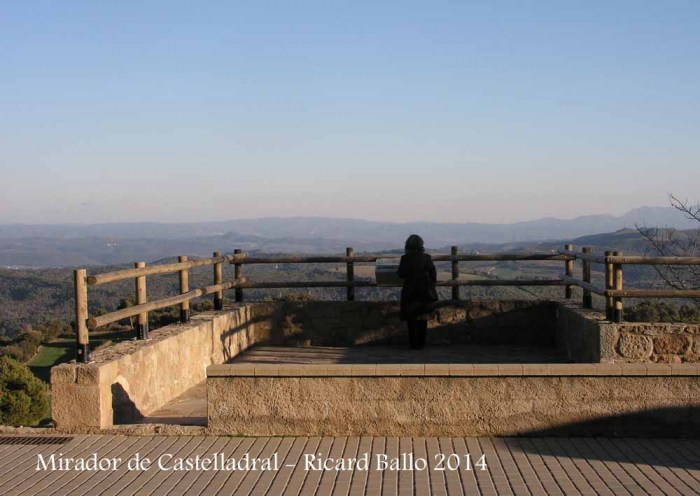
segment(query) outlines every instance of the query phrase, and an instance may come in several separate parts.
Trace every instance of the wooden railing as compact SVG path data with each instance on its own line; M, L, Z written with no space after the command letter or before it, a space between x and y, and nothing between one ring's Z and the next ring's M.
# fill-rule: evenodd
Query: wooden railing
M148 339L148 312L172 306L180 306L180 320L183 324L189 321L190 300L207 295L214 294L214 309L223 308L224 290L235 289L235 302L243 301L243 289L304 288L347 288L347 301L355 300L355 287L377 287L376 282L355 280L354 263L374 263L379 259L400 258L400 255L354 255L353 248L347 248L345 256L296 256L254 257L235 249L233 255L222 256L218 251L210 258L188 261L187 257L180 256L177 263L148 266L143 262L136 263L134 268L99 274L87 274L86 269L75 269L75 313L76 317L77 361L88 361L89 349L89 332L108 324L132 317L137 317L136 332L137 339ZM574 260L570 255L540 253L528 254L459 254L457 247L452 247L451 254L433 256L434 262L451 262L451 280L438 282L437 286L452 287L452 300L458 300L460 286L562 286L566 284L559 279L459 280L459 262L472 261L567 261ZM249 281L243 274L243 264L278 264L282 263L302 264L327 263L341 263L346 265L346 281L269 281L261 282ZM135 280L135 305L102 315L89 317L88 312L88 286L95 286L128 279ZM179 273L180 294L148 302L146 281L147 276L168 274ZM189 269L203 266L213 266L213 285L189 290ZM234 279L224 283L222 266L225 262L234 265Z
M148 312L176 305L180 305L180 320L183 324L189 321L190 308L189 303L193 299L214 293L214 308L220 310L223 306L223 291L233 288L245 282L245 278L238 278L228 282L223 282L222 277L223 273L222 264L226 262L235 262L246 256L240 253L232 256L222 256L216 251L211 258L188 261L187 256L180 256L177 263L159 265L147 267L145 262L137 262L133 269L128 269L88 276L86 269L75 269L74 274L76 332L77 345L76 352L77 361L87 362L89 351L89 331L126 318L137 316L136 331L137 339L148 339ZM135 279L135 305L102 315L93 317L88 317L88 286L95 286L127 279ZM147 302L146 276L176 273L179 273L179 295ZM214 274L213 285L193 290L189 290L189 269L203 266L213 266Z
M143 262L136 263L134 268L99 274L88 275L86 269L74 270L77 361L88 361L89 349L89 331L131 317L137 317L136 332L137 339L148 339L148 312L172 306L180 306L180 322L189 322L191 300L208 295L214 295L214 309L223 309L224 291L233 289L235 302L243 301L243 289L301 288L347 288L347 301L355 300L355 287L377 287L376 282L355 280L354 263L374 263L379 259L398 259L402 255L354 255L353 248L347 248L345 256L285 256L267 257L251 256L236 249L232 255L223 256L217 252L210 258L188 261L187 256L180 256L177 263L148 266ZM456 246L452 246L450 255L433 255L434 262L451 262L451 280L438 282L436 286L452 288L451 300L460 300L459 288L463 286L565 286L564 298L572 298L572 286L583 288L583 307L592 308L592 293L606 297L606 315L609 320L622 321L622 297L700 297L700 290L624 290L622 282L622 264L700 264L700 257L623 257L621 252L606 252L605 256L595 256L587 246L580 252L574 251L572 245L566 245L564 250L557 253L533 253L459 254ZM476 261L564 261L564 274L556 279L498 279L466 280L460 279L459 263ZM337 281L249 281L243 274L243 264L278 264L282 263L299 264L338 263L346 265L346 279ZM90 317L88 313L88 286L95 286L134 278L135 284L135 305L102 315ZM168 274L179 273L179 294L148 302L146 276ZM213 266L213 284L193 290L189 289L189 269L203 266ZM591 263L605 264L606 288L600 288L591 283ZM234 264L234 277L232 281L223 282L223 263ZM574 278L574 260L582 260L582 279ZM382 287L400 286L396 284Z
M592 254L590 247L584 247L581 252L574 251L573 245L566 245L564 250L558 252L572 259L580 259L582 263L582 278L578 279L573 276L573 262L566 265L565 272L561 279L569 284L578 286L583 289L582 307L587 308L592 308L592 293L605 297L605 311L607 319L616 322L622 322L623 316L623 298L700 298L700 289L683 290L679 289L625 289L623 283L623 265L627 264L644 265L700 265L700 257L670 257L624 256L622 251L606 251L604 256ZM596 286L591 280L591 263L604 264L605 287Z

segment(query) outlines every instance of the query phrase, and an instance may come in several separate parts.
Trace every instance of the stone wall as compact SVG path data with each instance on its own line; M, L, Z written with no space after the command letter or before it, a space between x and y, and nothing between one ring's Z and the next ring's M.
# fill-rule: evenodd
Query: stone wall
M51 381L53 418L59 428L68 430L81 427L103 428L119 423L131 423L154 411L203 380L207 365L225 363L254 343L278 344L298 346L346 346L407 340L405 324L398 319L398 303L386 302L269 302L250 304L222 312L207 312L194 316L188 325L175 324L152 331L148 341L126 341L92 353L90 364L68 363L53 367ZM546 302L508 301L466 301L447 305L436 310L430 324L430 340L434 343L538 344L552 345L554 337L554 305Z
M288 302L266 302L256 303L252 309L252 317L256 325L256 332L270 344L290 346L349 346L389 340L403 335L404 326L398 317L398 304L389 302L302 301L290 301Z
M574 362L593 363L614 361L615 357L613 347L616 336L616 328L604 320L604 315L597 311L581 308L578 302L562 301L557 305L556 330L556 339L557 347L563 351L568 359Z
M668 323L623 323L614 325L618 334L617 339L613 346L614 357L619 361L632 362L647 361L665 363L700 362L700 325Z
M696 436L700 429L700 370L696 365L626 364L486 365L338 365L325 367L303 366L273 367L230 364L210 367L207 382L208 412L208 433L215 434L258 436L362 436L502 436L525 435L629 436L646 435Z
M148 341L128 341L94 352L89 364L67 363L51 368L52 415L58 429L69 430L84 427L105 428L117 423L130 423L152 412L205 379L207 366L227 361L257 341L251 318L251 306L245 306L221 312L206 312L193 316L189 325L174 324L152 331Z
M53 418L60 429L103 428L116 423L132 422L154 411L203 380L207 366L228 362L240 352L257 343L297 346L349 346L375 343L407 341L405 324L398 319L398 304L389 302L270 302L249 304L219 312L208 312L194 316L190 325L175 324L152 331L148 341L128 341L94 352L90 364L68 363L53 367L51 377ZM580 309L576 302L518 301L468 301L442 303L430 321L429 344L469 344L557 346L574 362L598 363L603 362L697 362L700 354L700 325L609 323L598 312ZM435 379L435 386L449 396L450 388L462 388L464 395L479 394L489 388L503 391L498 381L461 383ZM251 380L240 382L242 391L232 393L232 397L275 402L276 386L256 399ZM563 380L551 378L546 381L517 383L523 388L538 387L564 395ZM361 390L378 382L349 382L329 383L324 379L317 384L320 390L336 387ZM417 384L407 379L388 379L382 387L396 387L410 397ZM607 382L607 387L643 387L619 377L616 382ZM389 415L390 403L374 405L377 415ZM589 378L588 384L604 396L604 388L597 379ZM527 398L505 395L502 401L528 402ZM497 416L504 426L519 419ZM214 397L219 383L234 379L224 378L211 385ZM654 401L645 406L666 408ZM296 389L295 382L284 379L284 383ZM545 413L532 410L532 418ZM480 410L474 415L485 415L489 410ZM629 411L618 402L621 412ZM400 417L402 409L393 412ZM501 428L492 427L494 434Z
M555 346L556 318L556 303L549 301L505 300L469 300L452 303L436 310L434 320L429 323L430 333L440 340L446 340L450 343L494 345L526 345L550 347Z
M268 343L289 346L349 346L374 343L407 341L406 325L399 320L399 304L391 302L334 302L276 302L258 303L253 306L252 315L257 335L266 339ZM510 300L506 301L484 300L468 300L457 302L445 302L433 312L429 325L428 344L506 344L554 346L556 306L554 302Z
M581 363L632 362L654 362L669 363L698 362L700 358L700 325L655 323L626 323L616 324L606 320L604 314L596 310L581 308L579 301L467 300L458 302L445 302L433 312L429 325L428 344L528 345L559 348L569 361ZM290 346L351 346L371 343L394 342L402 343L407 340L405 326L398 318L398 304L389 302L268 302L253 305L252 314L257 334L269 343Z
M665 323L638 323L632 322L614 323L605 320L605 316L601 312L581 308L577 303L567 302L558 302L556 340L558 345L567 355L570 360L578 362L640 362L671 363L700 362L700 324Z

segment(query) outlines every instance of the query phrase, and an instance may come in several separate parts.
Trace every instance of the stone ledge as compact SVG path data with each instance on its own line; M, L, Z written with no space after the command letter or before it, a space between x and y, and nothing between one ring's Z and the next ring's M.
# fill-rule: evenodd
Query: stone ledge
M65 432L75 429L104 429L116 424L132 423L151 413L205 379L207 366L230 359L256 342L255 328L250 319L250 307L243 306L193 316L190 324L173 324L153 331L148 341L126 341L95 352L90 363L65 363L51 368L52 415L56 426Z
M700 420L699 376L640 376L622 375L626 368L619 366L615 369L606 367L599 370L615 370L618 376L576 376L423 376L268 377L252 376L211 377L207 381L207 433L242 436L365 436L376 435L397 437L488 436L532 435L543 436L619 436L630 437L667 435L696 437Z
M392 376L415 377L484 377L577 376L581 377L592 376L700 376L700 364L690 363L680 364L632 363L606 364L511 364L370 364L266 364L258 365L246 363L244 364L226 364L212 365L207 368L207 377L361 377L379 377Z

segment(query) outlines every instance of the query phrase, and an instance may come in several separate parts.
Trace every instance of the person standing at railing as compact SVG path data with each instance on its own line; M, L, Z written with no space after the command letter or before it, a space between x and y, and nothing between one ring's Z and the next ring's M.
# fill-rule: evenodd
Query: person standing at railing
M427 332L428 312L428 304L438 300L435 285L437 278L436 269L430 255L425 253L423 238L413 233L405 242L405 253L401 258L398 270L398 276L404 280L401 294L400 309L400 318L407 322L411 349L420 349L424 346Z

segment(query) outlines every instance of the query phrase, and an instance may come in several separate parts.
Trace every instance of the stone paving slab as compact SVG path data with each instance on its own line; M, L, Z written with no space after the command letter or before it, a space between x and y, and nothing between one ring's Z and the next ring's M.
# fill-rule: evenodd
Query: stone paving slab
M496 438L268 437L254 438L203 436L142 436L79 435L64 444L42 445L0 445L0 495L164 495L168 494L303 495L311 494L432 495L583 495L592 494L615 495L655 494L683 495L700 494L700 441L683 439L571 438ZM102 460L103 470L57 470L68 459L89 461ZM178 467L179 460L193 464Z
M308 347L256 346L242 353L229 363L212 365L207 368L207 377L251 376L270 377L377 376L397 375L402 376L497 376L502 377L547 376L700 376L700 364L694 363L667 364L649 363L566 363L557 352L546 348L480 346L462 345L447 347L429 347L423 350L410 350L389 346L378 345L359 347Z
M560 363L567 362L566 358L557 348L551 348L528 346L503 345L495 346L454 344L447 346L428 345L420 350L410 350L406 346L390 345L374 345L343 347L325 347L321 346L305 347L256 345L236 356L231 363L256 365L273 364L291 364L298 365L321 364L403 364L407 363L434 364L465 363L503 364L508 363L518 364L531 363Z
M141 424L171 424L187 426L206 426L207 422L207 410L206 381L203 381L187 391L151 414L140 420Z

